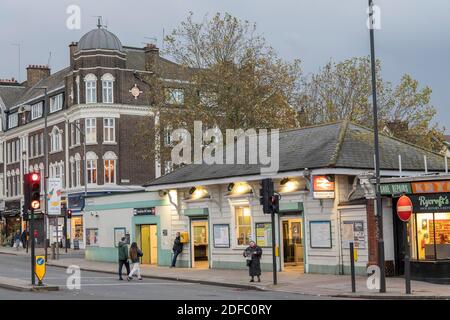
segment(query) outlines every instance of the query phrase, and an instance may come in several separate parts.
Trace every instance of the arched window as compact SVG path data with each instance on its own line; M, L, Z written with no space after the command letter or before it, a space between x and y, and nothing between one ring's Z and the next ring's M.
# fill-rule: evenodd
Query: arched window
M93 152L88 152L86 155L86 159L87 165L86 163L87 169L87 180L88 184L96 184L97 182L97 159L98 159L97 155Z
M84 79L86 88L86 103L96 103L97 101L97 86L96 88L97 81L97 77L93 74L87 74Z
M114 98L113 97L113 93L114 77L109 73L107 73L103 75L101 79L102 83L102 102L105 103L113 103Z
M74 158L75 162L75 182L74 186L78 187L79 186L81 185L81 159L80 154L76 153Z
M104 154L103 158L104 162L104 183L107 184L115 184L116 182L116 173L117 157L115 153L111 151L109 151Z
M51 152L55 152L63 150L62 149L62 130L55 126L52 131L51 134Z

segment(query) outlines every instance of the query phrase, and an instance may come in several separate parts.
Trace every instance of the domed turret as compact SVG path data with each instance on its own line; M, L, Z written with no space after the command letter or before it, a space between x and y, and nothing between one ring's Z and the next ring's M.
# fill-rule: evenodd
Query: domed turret
M82 36L78 43L78 50L94 50L98 49L109 50L115 50L123 52L123 48L121 43L117 36L112 33L99 25L97 29L92 30Z

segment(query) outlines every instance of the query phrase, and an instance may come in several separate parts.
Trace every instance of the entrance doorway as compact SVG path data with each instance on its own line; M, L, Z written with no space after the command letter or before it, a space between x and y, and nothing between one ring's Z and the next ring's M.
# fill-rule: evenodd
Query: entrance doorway
M157 225L140 225L140 246L143 254L142 261L143 264L149 264L156 265L158 261L158 242L157 229Z
M303 234L302 230L303 218L290 218L282 221L283 246L283 250L284 266L286 271L298 271L303 272L304 268L303 245Z
M191 223L191 230L192 240L191 242L193 255L192 256L192 268L202 268L206 269L209 268L209 239L208 220L193 220Z

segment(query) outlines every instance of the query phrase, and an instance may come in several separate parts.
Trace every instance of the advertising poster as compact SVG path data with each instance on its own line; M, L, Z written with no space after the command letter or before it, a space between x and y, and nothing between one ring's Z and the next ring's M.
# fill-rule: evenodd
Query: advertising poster
M218 224L213 226L214 246L214 247L219 248L228 248L230 247L229 226L228 224Z
M272 245L272 235L271 237L272 228L271 223L256 223L256 244L261 247L271 247Z
M342 230L343 248L350 248L350 242L353 241L355 248L366 248L365 238L364 223L363 221L344 221L343 223Z
M49 178L48 181L48 215L61 215L61 178Z
M331 221L310 221L310 228L311 248L332 248L331 231Z

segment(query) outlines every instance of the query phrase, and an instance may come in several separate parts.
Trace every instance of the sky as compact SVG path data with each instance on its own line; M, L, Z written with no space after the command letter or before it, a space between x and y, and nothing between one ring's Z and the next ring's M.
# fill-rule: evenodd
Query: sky
M178 25L192 11L196 19L201 20L207 13L210 17L217 12L227 12L241 19L255 22L258 30L277 51L280 56L287 60L300 59L305 74L313 73L330 60L339 61L356 56L369 56L369 32L366 26L368 0L154 0L135 0L131 1L115 0L0 0L0 78L19 77L18 42L21 49L20 78L24 81L27 65L32 64L48 64L51 51L50 65L53 73L69 64L68 43L79 40L82 35L95 27L97 23L95 16L101 15L109 30L117 35L124 45L142 47L154 37L161 46L163 32L167 33ZM436 120L439 125L447 127L446 132L450 135L450 97L447 93L450 89L450 0L373 0L379 6L381 15L381 29L375 31L376 55L382 62L382 77L396 84L406 72L417 79L422 86L429 85L433 90L432 103L438 110ZM81 11L81 30L69 30L65 24L70 15L66 12L69 5L78 5Z

